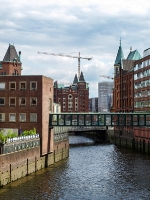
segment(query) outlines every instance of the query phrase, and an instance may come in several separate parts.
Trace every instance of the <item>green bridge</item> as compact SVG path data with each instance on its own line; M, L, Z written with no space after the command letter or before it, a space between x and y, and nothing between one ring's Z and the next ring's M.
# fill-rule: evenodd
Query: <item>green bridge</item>
M149 127L150 125L150 113L51 113L49 116L49 125L50 127L57 126L145 126Z

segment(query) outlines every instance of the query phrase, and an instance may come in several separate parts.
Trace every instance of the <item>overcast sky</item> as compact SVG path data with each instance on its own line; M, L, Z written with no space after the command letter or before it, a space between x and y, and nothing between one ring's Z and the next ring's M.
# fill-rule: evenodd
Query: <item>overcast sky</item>
M85 80L89 83L90 91L90 97L94 97L98 96L98 82L103 81L111 81L110 79L102 78L98 75L106 75L113 76L113 67L118 50L120 37L121 37L123 51L126 59L131 45L133 50L137 49L142 57L144 50L150 47L149 43L150 27L150 18L149 14L150 8L150 1L146 0L72 0L45 0L41 1L37 0L5 0L1 0L0 13L0 60L2 60L10 43L15 45L16 51L22 51L23 75L44 75L52 78L60 82L73 82L74 77L78 70L78 59L49 55L39 54L36 52L60 53L75 56L77 56L80 51L81 57L92 57L91 61L81 59L81 71L83 71Z

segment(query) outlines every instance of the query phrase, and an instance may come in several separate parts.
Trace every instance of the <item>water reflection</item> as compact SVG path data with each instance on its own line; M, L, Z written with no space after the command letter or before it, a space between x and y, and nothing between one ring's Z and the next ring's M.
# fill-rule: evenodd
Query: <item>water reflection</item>
M117 200L124 199L122 200L136 199L138 200L149 199L150 173L149 171L150 167L150 161L149 157L139 154L133 152L122 148L118 148L113 145L94 145L93 140L79 136L72 136L69 138L70 144L78 144L78 142L88 144L89 142L89 146L82 146L70 147L70 151L69 158L46 169L41 170L36 173L7 185L0 190L0 199L23 200L61 200L104 200Z

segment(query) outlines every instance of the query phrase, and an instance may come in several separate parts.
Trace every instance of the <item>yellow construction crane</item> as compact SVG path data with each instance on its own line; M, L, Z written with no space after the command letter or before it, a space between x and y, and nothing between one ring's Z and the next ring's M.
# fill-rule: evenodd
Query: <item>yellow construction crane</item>
M111 76L101 75L100 76L100 77L109 78L107 79L112 79L113 80L115 78Z
M83 59L92 60L92 56L91 58L81 57L80 56L80 51L78 56L74 56L61 54L50 53L44 52L38 52L38 54L43 54L56 56L60 56L72 58L78 58L78 79L80 76L80 59Z

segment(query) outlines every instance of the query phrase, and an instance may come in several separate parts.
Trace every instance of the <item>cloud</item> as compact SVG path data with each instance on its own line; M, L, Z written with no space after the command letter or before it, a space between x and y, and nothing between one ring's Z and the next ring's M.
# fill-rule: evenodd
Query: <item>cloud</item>
M65 0L38 1L32 0L28 1L24 0L20 1L5 0L0 8L0 23L1 27L0 32L0 60L2 60L6 52L9 43L14 43L16 50L22 52L23 74L41 74L49 76L55 80L72 82L75 74L78 70L78 59L48 55L40 55L36 52L61 53L77 56L80 51L82 57L94 57L91 61L81 59L81 69L87 82L89 82L90 88L90 96L96 96L98 82L102 80L106 81L108 79L103 79L99 77L100 74L109 75L111 76L113 72L113 67L119 46L120 36L122 39L122 47L126 58L131 46L142 54L143 50L148 48L149 41L150 25L149 18L150 2L147 0L144 1L140 0L104 0L106 1L98 0L81 1Z

